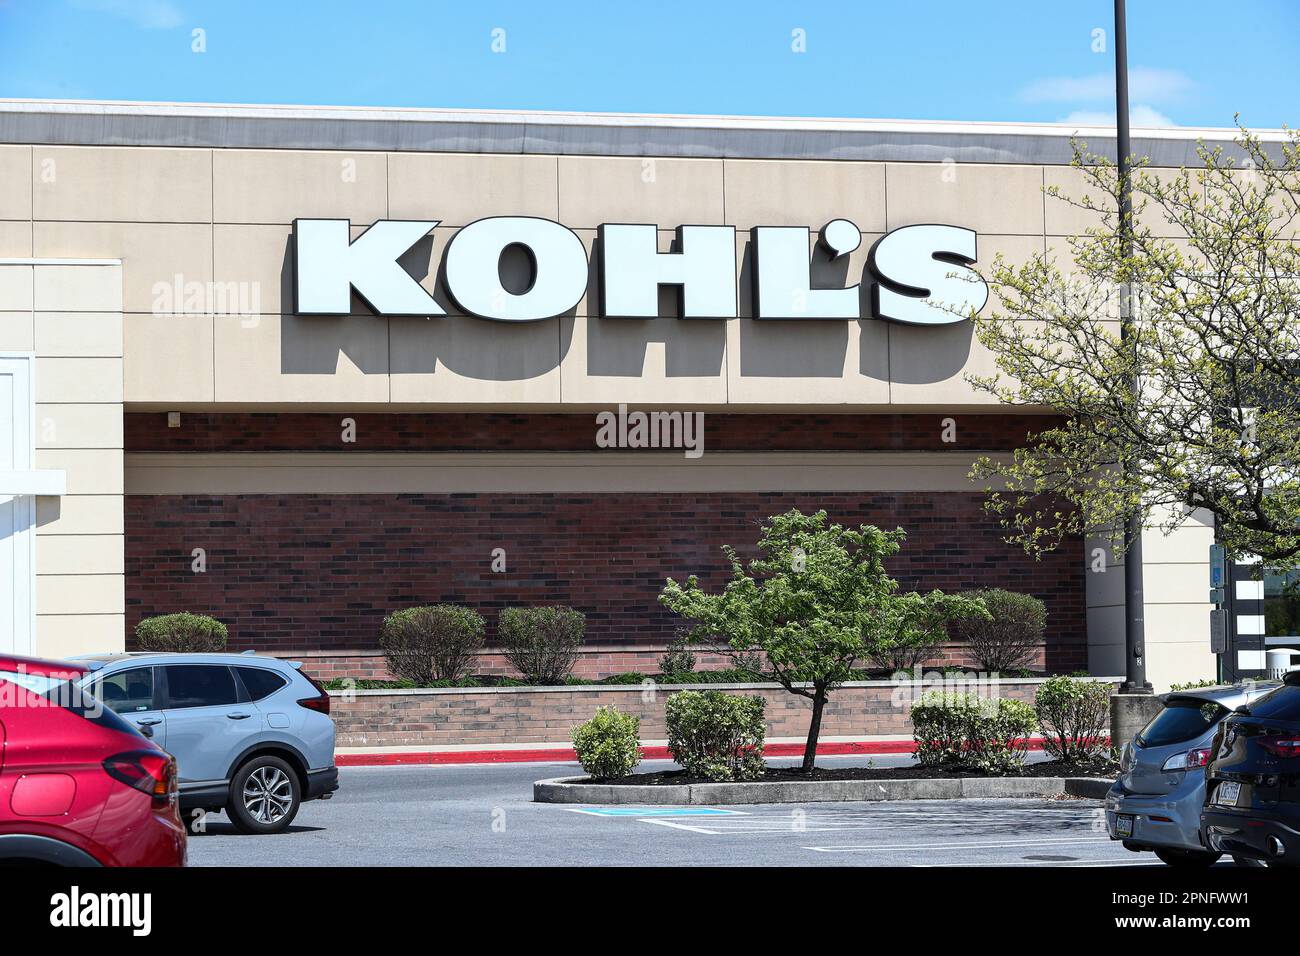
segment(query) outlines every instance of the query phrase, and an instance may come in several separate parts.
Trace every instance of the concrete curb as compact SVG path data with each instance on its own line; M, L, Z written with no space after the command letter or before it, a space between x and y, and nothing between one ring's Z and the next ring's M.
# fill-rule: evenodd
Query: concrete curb
M567 777L538 781L534 785L534 802L573 804L666 806L695 805L781 804L823 802L946 799L1054 797L1065 795L1102 799L1114 782L1099 778L936 778L928 779L761 782L637 786L584 783L586 777Z

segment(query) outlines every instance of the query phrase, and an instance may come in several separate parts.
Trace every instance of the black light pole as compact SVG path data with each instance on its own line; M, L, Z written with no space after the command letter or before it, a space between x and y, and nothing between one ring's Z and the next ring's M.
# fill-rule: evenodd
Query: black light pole
M1147 681L1144 639L1144 600L1141 514L1137 513L1127 519L1125 531L1127 546L1125 557L1125 623L1126 679L1119 692L1130 694L1152 693L1151 684ZM1132 208L1131 157L1125 0L1114 0L1117 160L1120 192L1119 203L1119 224L1122 256L1127 259L1132 253ZM1132 336L1132 285L1126 281L1121 286L1121 341L1129 341ZM1132 386L1135 402L1140 384L1135 370Z

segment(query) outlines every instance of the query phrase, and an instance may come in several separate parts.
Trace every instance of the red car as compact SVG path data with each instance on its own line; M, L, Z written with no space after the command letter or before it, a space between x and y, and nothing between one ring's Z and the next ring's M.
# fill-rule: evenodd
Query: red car
M0 864L48 864L68 866L182 866L186 859L186 833L179 815L175 760L94 698L87 696L72 683L87 670L77 664L0 655Z

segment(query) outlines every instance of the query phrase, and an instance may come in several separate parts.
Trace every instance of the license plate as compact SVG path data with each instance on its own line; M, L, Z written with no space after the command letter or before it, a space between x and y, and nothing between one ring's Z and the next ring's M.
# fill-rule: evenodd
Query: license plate
M1116 821L1115 825L1117 838L1128 838L1133 835L1134 821L1135 819L1133 815L1125 815L1121 814L1116 816Z
M1215 803L1220 805L1229 806L1236 806L1240 795L1241 784L1237 782L1225 781L1218 786L1215 795Z

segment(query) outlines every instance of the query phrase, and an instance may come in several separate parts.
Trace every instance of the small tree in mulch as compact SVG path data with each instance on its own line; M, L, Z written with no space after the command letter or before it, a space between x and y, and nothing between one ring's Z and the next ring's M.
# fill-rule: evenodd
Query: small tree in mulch
M987 614L980 602L936 592L926 595L899 595L897 582L887 574L884 561L898 552L906 534L900 528L889 532L866 524L855 529L828 523L825 510L807 516L795 509L766 520L757 543L761 556L744 565L731 547L724 548L733 576L721 594L704 592L694 574L681 584L669 578L659 601L691 622L689 639L723 645L735 656L763 653L773 679L788 692L811 701L811 719L801 768L811 774L824 711L830 693L846 680L859 661L887 654L891 646L910 638L919 619L947 621L973 614Z

